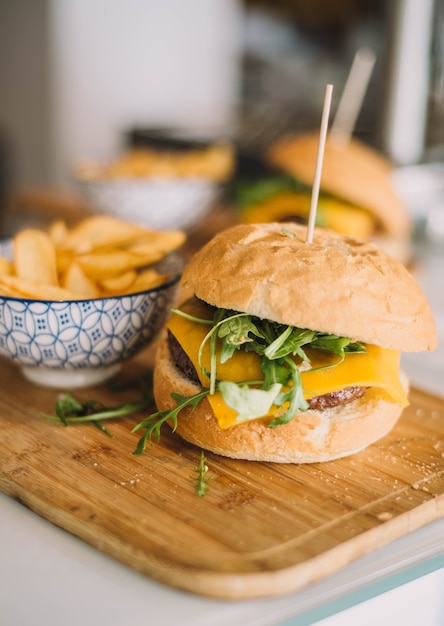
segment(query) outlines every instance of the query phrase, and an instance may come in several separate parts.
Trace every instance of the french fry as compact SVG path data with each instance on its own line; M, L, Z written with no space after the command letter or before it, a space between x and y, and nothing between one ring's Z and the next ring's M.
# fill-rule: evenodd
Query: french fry
M107 246L117 247L127 242L135 239L144 235L146 231L142 227L122 221L111 216L103 215L98 215L85 219L72 229L68 234L61 248L62 250L74 252L79 254L88 253L99 248Z
M70 264L74 262L77 256L71 252L62 250L56 249L56 260L58 275L63 276L68 270Z
M137 272L132 269L118 275L103 279L99 281L100 286L105 293L113 294L126 293L128 289L130 289L132 285L135 281L137 277Z
M85 299L83 294L73 293L59 286L48 285L44 285L15 276L4 275L0 277L0 292L6 295L20 298L24 298L53 301L59 301Z
M138 274L136 279L129 289L124 293L128 294L135 293L155 288L166 282L170 275L163 275L159 274L156 270L151 268L146 268L148 269L142 271Z
M185 234L181 231L166 231L158 233L150 233L129 243L125 247L126 249L135 254L142 255L154 260L150 262L156 262L172 251L180 247L185 242Z
M17 298L21 298L26 297L22 295L24 294L19 293L16 288L6 284L2 281L1 276L0 278L0 296L13 297Z
M128 294L154 288L162 284L168 279L168 275L160 274L152 266L167 254L181 246L186 238L182 231L153 231L110 216L98 215L85 219L73 228L68 228L63 220L55 220L46 231L29 228L23 230L14 237L13 261L0 257L0 295L13 297L55 301L96 298Z
M10 275L14 274L14 265L12 261L3 257L0 257L0 275Z
M147 265L146 258L139 255L134 255L127 251L118 250L114 252L106 252L94 253L86 255L81 255L77 257L77 261L85 273L92 278L97 280L115 276L124 272Z
M63 220L56 220L49 225L48 233L52 241L54 242L56 249L61 247L64 243L68 235L68 228L66 222Z
M85 273L78 263L74 262L69 265L69 266L67 271L62 280L62 287L73 293L80 293L87 298L96 298L101 297L102 293L95 281L94 281L87 275Z
M227 180L233 170L235 158L233 147L227 143L219 143L205 147L187 150L183 152L158 150L147 148L132 148L121 155L115 160L106 164L88 163L78 168L77 174L81 179L90 180L129 178L146 178L158 176L169 177L194 177L221 182Z
M37 284L45 285L58 286L58 281L55 246L53 242L47 233L36 229L29 228L21 231L14 238L14 259L15 273L19 277Z

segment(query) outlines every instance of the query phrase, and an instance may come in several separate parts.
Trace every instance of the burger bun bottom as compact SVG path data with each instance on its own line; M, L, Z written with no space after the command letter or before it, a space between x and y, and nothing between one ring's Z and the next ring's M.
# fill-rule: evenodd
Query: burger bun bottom
M282 463L310 463L327 461L351 455L365 448L388 433L395 424L403 410L402 406L389 400L382 392L375 388L369 388L364 395L345 405L319 411L311 409L300 413L290 422L273 428L269 428L267 420L261 419L240 424L229 429L221 429L207 399L203 399L192 411L188 406L179 413L175 432L185 440L201 448L223 456L246 460ZM154 396L158 409L162 411L174 408L177 404L170 394L175 392L188 397L200 392L200 386L190 380L177 368L170 355L167 340L160 344L157 352L154 373ZM406 377L402 374L403 384L408 385Z

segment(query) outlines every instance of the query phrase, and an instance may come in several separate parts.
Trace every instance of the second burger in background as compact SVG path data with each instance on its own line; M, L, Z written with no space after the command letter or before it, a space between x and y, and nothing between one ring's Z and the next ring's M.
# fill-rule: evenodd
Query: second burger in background
M342 234L372 241L406 264L410 257L410 241L412 230L412 220L407 208L395 190L390 180L391 164L386 158L359 140L352 139L345 143L330 132L325 146L320 194L317 213L317 225L332 229ZM272 168L269 175L261 179L238 185L236 196L240 220L247 223L282 221L299 221L306 224L310 206L310 198L318 147L318 136L312 132L304 134L283 136L270 145L264 155L264 161Z

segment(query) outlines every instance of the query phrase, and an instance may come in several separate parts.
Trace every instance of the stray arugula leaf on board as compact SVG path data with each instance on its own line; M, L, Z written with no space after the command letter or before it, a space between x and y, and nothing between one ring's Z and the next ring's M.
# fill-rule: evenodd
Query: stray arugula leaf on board
M199 465L193 468L196 475L189 476L195 482L197 495L201 497L205 496L209 488L208 485L208 481L214 477L208 477L207 473L209 469L206 463L206 458L204 452L205 451L201 451Z
M89 400L82 402L75 398L72 394L65 392L60 395L56 402L55 411L55 415L41 414L46 419L55 422L60 422L65 426L84 423L90 423L102 431L109 436L112 436L110 432L102 422L106 420L115 419L126 416L146 408L153 402L152 381L152 373L148 372L142 376L122 383L113 380L108 386L114 391L119 391L133 387L141 389L142 393L142 397L138 400L134 402L128 402L106 407L102 402L94 400Z

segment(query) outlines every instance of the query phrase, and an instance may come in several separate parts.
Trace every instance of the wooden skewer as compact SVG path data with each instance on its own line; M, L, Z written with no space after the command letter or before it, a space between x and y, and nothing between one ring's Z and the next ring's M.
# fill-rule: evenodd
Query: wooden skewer
M370 48L360 48L356 53L345 85L331 129L331 135L335 140L345 144L349 141L354 129L370 79L376 59L375 53Z
M324 102L321 122L320 133L314 179L311 198L311 202L307 230L306 243L312 243L319 194L322 166L326 139L328 127L329 114L330 110L333 87L333 85L328 84L325 91Z

